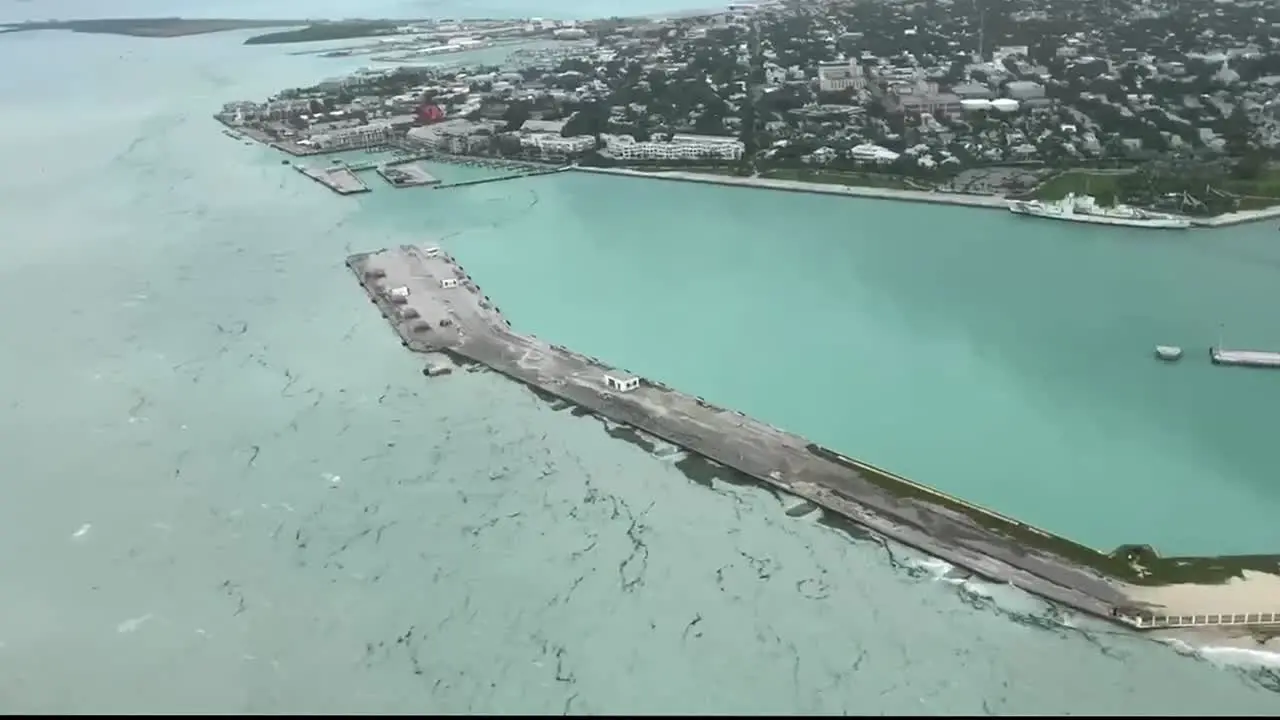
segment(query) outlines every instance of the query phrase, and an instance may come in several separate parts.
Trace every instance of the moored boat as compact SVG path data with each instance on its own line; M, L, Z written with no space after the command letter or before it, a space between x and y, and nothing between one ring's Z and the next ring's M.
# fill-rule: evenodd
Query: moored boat
M1040 201L1010 201L1009 208L1012 213L1028 216L1115 226L1163 229L1183 229L1191 227L1190 217L1147 210L1121 204L1108 207L1099 206L1093 196L1070 193L1060 201L1048 203Z

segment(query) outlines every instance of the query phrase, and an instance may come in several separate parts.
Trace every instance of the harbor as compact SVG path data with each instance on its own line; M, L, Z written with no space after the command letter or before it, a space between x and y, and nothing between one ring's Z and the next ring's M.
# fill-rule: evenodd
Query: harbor
M887 538L918 549L989 580L1010 584L1070 608L1138 628L1154 628L1153 618L1169 615L1224 615L1231 611L1260 616L1277 611L1259 594L1260 607L1165 606L1164 584L1191 582L1210 589L1234 576L1233 558L1160 558L1143 546L1128 546L1108 555L916 483L748 417L547 342L513 331L494 303L454 261L437 248L402 247L348 257L347 264L408 349L424 353L443 353L464 364L484 366L531 387L543 397L557 398L615 422L622 423L749 476L759 483L808 501ZM1212 579L1190 577L1193 566L1220 572Z

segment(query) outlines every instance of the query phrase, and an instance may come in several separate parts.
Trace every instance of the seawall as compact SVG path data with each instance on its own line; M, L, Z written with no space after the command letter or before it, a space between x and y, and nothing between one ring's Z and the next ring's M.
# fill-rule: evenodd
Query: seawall
M648 172L624 168L610 168L574 166L576 171L604 174L762 189L876 199L882 199L1007 210L1008 199L1000 196L977 195L827 184L777 179L710 174L687 171L662 171Z
M610 168L574 166L575 170L594 173L729 186L874 199L880 199L993 209L1007 210L1009 199L1003 196L921 191L900 189L836 185L776 179L713 174L690 171L660 171L648 172L626 168ZM1256 210L1232 212L1210 217L1191 217L1192 226L1209 229L1225 227L1280 218L1280 206Z
M1132 545L1104 554L817 445L752 418L608 366L599 361L512 330L496 306L449 256L435 248L401 247L350 256L346 263L407 348L421 352L443 352L462 362L480 364L527 385L545 397L557 398L661 439L830 511L884 537L917 549L989 580L1009 584L1064 606L1142 630L1214 626L1235 633L1248 626L1280 624L1280 556L1205 558L1160 558L1149 546Z
M918 549L988 579L1018 587L1077 610L1115 621L1117 608L1145 607L1098 571L1051 548L1072 544L1051 534L959 500L813 444L799 437L651 381L627 391L610 386L607 376L626 380L628 373L608 367L596 360L512 331L495 306L449 257L410 246L351 256L346 262L407 347L418 352L444 352L463 362L478 363L538 390L686 449L844 517L884 537Z

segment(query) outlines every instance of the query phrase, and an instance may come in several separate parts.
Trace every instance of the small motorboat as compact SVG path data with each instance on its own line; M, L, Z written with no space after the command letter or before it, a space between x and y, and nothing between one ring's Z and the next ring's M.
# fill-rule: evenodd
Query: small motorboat
M1173 362L1178 360L1182 357L1183 351L1181 347L1173 346L1160 345L1155 347L1155 354L1158 359L1168 362Z

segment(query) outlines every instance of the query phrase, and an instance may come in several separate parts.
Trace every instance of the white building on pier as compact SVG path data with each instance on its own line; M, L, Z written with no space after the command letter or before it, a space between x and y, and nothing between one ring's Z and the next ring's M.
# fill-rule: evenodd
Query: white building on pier
M604 374L604 383L607 388L616 392L629 392L638 388L640 383L640 378L630 375L622 375Z

